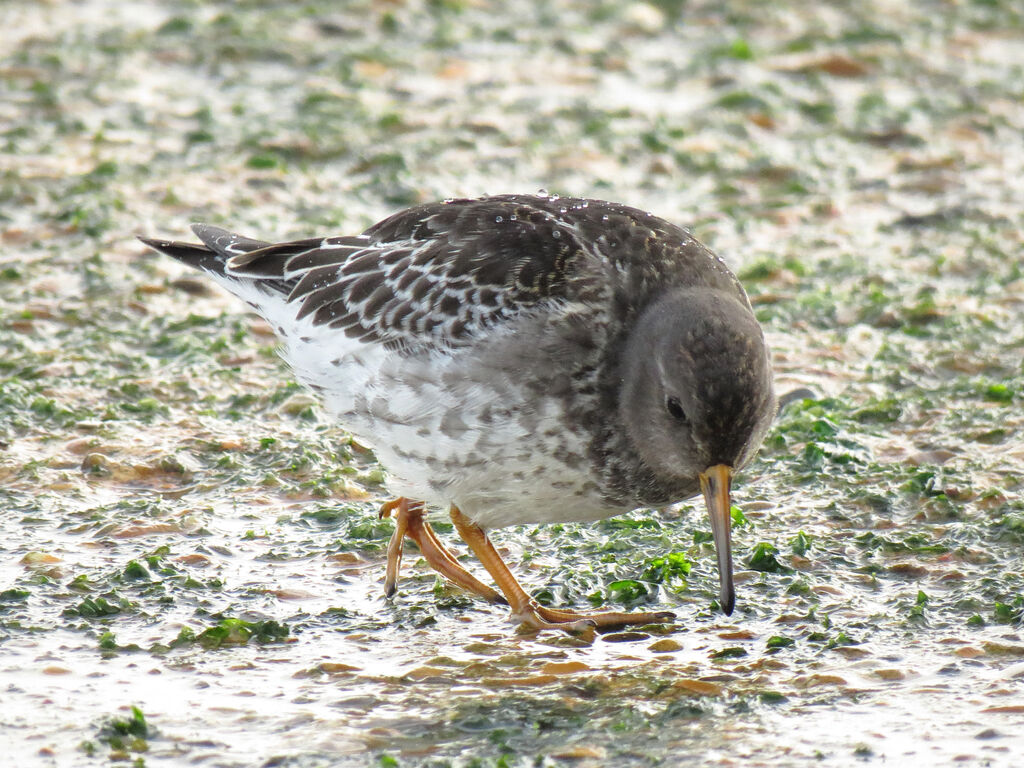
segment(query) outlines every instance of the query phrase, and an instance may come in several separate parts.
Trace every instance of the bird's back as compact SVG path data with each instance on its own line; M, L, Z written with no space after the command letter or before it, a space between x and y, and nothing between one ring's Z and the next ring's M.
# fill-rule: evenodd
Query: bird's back
M397 213L356 236L314 238L276 244L253 240L206 224L192 227L203 245L145 239L147 244L209 274L270 318L279 331L289 332L279 319L283 303L304 329L324 328L342 332L346 337L402 350L470 345L489 328L553 301L607 301L612 310L627 317L656 293L673 286L707 285L726 289L747 301L736 280L718 258L684 230L650 214L623 205L593 200L547 196L506 195L420 205Z

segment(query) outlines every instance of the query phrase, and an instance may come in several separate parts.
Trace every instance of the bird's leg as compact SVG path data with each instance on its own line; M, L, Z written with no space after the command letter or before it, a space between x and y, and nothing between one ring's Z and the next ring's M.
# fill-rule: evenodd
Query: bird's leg
M504 599L498 592L484 584L462 567L452 553L444 546L423 516L424 504L402 497L383 504L379 514L381 518L390 516L393 511L397 510L395 530L389 542L387 550L387 565L384 589L386 597L391 597L395 592L402 555L404 537L408 537L417 544L428 564L443 576L457 585L492 602L505 603Z
M450 513L456 529L494 579L505 596L511 609L512 617L535 629L561 629L571 631L583 631L592 627L614 627L632 624L654 623L674 618L672 612L627 613L623 612L579 613L573 611L552 609L542 606L526 593L481 528L469 520L458 508L452 505Z
M379 511L379 519L389 517L394 510L398 510L395 520L395 528L387 547L387 559L384 589L386 598L394 595L401 562L405 535L408 529L409 507L409 499L402 497L386 502Z

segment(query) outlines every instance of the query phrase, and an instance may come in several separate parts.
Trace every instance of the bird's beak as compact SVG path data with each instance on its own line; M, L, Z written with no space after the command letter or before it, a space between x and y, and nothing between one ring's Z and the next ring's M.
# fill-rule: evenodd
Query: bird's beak
M709 513L716 552L720 581L720 604L724 613L729 616L734 610L735 598L733 582L731 544L731 506L730 491L732 468L724 464L718 464L710 467L699 475L701 487Z

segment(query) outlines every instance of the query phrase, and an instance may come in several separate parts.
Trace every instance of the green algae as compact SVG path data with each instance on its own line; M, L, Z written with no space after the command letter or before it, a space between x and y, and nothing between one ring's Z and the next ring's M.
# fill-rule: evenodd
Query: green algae
M40 745L67 763L80 742L153 765L189 759L214 764L554 765L574 761L628 766L741 759L775 765L811 760L828 765L921 758L921 729L931 728L929 759L1001 766L1021 747L1013 712L992 712L1020 693L1024 518L1021 496L1021 211L1021 13L1013 2L921 3L900 7L677 3L516 3L506 9L469 2L379 4L8 4L14 19L0 74L9 101L0 135L0 516L9 535L0 584L0 639L11 660L0 667L16 718L1 726L24 763L41 760ZM274 355L274 339L237 304L134 243L133 235L182 236L191 220L217 221L268 239L357 231L400 206L423 200L536 188L624 200L689 226L739 271L772 344L780 392L811 390L785 406L761 454L736 480L737 613L718 614L714 547L699 503L596 523L495 532L536 599L555 606L634 606L676 612L675 623L595 638L514 634L503 609L471 600L433 575L410 546L395 600L379 597L382 554L394 524L377 518L383 470L307 399ZM121 728L95 725L97 696L140 704Z

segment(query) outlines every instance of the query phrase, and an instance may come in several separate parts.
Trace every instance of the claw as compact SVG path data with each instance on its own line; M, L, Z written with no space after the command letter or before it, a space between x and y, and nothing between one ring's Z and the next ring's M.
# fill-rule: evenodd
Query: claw
M402 559L404 539L408 531L409 515L409 507L408 500L403 497L386 504L381 508L379 515L381 519L390 515L394 509L398 509L395 528L387 548L387 561L384 585L384 591L385 597L390 598L395 594L397 587L397 580Z

